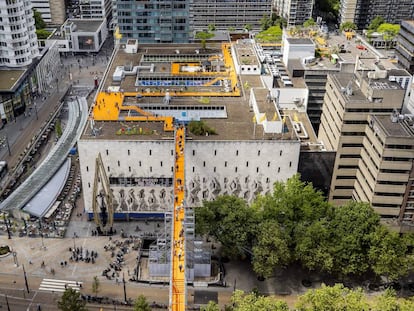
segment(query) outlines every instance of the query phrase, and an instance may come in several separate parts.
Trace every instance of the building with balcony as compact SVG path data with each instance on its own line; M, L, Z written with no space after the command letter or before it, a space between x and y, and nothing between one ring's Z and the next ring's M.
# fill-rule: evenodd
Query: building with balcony
M412 0L342 0L340 10L340 23L349 22L354 22L358 29L367 29L372 20L377 16L382 16L387 23L398 24L404 20L409 20L414 18L414 6Z
M374 209L385 219L397 219L404 224L410 225L414 224L414 131L413 118L406 115L400 115L397 113L386 115L368 115L368 124L365 128L365 135L362 141L362 147L356 171L356 180L353 192L353 198L358 201L369 202Z
M130 39L138 39L140 43L185 43L189 41L190 25L190 15L189 17L190 4L190 0L178 1L161 1L155 0L143 1L115 0L112 5L116 8L114 11L114 21L116 21L120 32L125 40Z
M276 14L286 19L288 27L289 26L302 25L305 21L312 17L313 8L314 4L314 0L273 0L273 6Z
M214 25L217 30L242 29L248 24L252 30L261 30L261 19L265 16L270 17L272 10L272 0L243 0L221 1L216 0L210 1L197 0L191 2L190 9L190 17L191 29L198 31L207 29L208 25Z
M397 44L396 48L395 53L398 59L398 63L412 74L414 74L414 20L405 20L401 22L401 26L400 31L397 37Z
M64 22L66 18L65 7L65 0L32 0L33 9L41 13L42 18L46 23L54 25L60 25Z
M26 0L0 0L0 66L13 67L15 68L27 66L31 64L34 58L39 57L39 52L36 33L35 30L35 23L33 15L32 6L31 2Z
M355 184L363 147L366 128L369 114L384 114L389 115L396 110L401 111L406 92L397 80L392 72L386 70L382 67L378 67L376 71L367 72L358 70L351 74L347 73L333 74L328 75L320 128L319 127L318 139L323 142L327 151L336 151L336 157L330 189L329 199L336 204L342 204L346 201L359 198L354 195Z

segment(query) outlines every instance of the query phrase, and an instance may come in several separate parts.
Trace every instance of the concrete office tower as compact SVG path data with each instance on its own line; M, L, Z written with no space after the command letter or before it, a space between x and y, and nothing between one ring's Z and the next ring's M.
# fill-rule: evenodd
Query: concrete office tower
M414 186L413 182L414 178L414 129L412 117L405 116L394 113L389 115L372 115L368 116L368 122L363 140L360 157L356 174L356 180L353 193L353 198L358 201L369 202L376 211L385 219L398 219L404 223L414 224Z
M138 39L140 43L187 43L190 31L189 12L190 0L178 1L160 1L156 0L140 1L126 1L116 0L112 3L116 9L116 15L114 19L118 24L120 32L123 36L123 39Z
M302 25L305 21L312 17L313 8L314 4L314 0L274 0L273 3L274 8L277 15L284 17L287 21L288 26Z
M33 58L39 56L39 52L36 33L35 30L32 6L31 2L26 0L0 0L0 30L0 49L1 53L0 62L0 66L15 67L21 67L29 65L32 63Z
M105 19L109 22L112 18L112 0L80 0L79 4L80 14L80 19Z
M414 6L412 0L341 0L340 17L340 23L349 22L354 22L359 29L366 29L374 18L377 16L382 16L387 23L399 24L403 20L414 19Z
M65 0L32 0L32 5L35 10L41 13L42 17L45 22L49 24L58 25L62 24L65 20L66 16L65 9Z
M249 24L254 30L260 30L261 26L260 20L265 16L270 16L272 8L272 0L232 0L228 1L210 0L209 1L203 0L194 0L190 6L191 25L193 30L205 30L210 25L214 25L217 30L227 30L230 28L240 29Z
M326 91L318 136L319 140L323 141L327 150L337 152L331 184L329 198L333 202L338 205L355 198L353 195L358 167L361 155L367 122L369 114L391 114L395 109L400 110L405 96L405 90L394 79L390 79L390 74L379 66L376 71L371 72L357 71L353 74L329 74L327 80Z
M397 37L396 55L398 59L398 63L412 74L414 74L414 20L408 20L406 21L402 21L400 31Z

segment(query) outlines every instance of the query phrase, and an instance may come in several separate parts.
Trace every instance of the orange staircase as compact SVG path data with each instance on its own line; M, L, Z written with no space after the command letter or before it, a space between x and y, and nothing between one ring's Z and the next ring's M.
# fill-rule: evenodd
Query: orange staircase
M185 194L184 190L185 180L185 160L184 156L185 138L185 130L184 126L176 127L175 140L175 155L174 178L174 205L172 226L171 247L171 263L170 286L170 297L169 310L174 311L185 311L187 303L186 286L186 278L185 274L186 266L185 228L184 224L185 218L185 211L184 202Z

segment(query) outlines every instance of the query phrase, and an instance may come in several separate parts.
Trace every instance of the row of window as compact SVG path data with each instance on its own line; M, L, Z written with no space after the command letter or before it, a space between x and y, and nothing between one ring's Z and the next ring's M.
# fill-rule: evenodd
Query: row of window
M127 151L127 155L129 156L131 155L131 151L129 148ZM196 154L196 150L193 149L192 151L192 155L195 156ZM213 154L215 155L213 156L217 156L218 153L217 150L214 150ZM261 154L261 150L258 150L257 152L257 156L260 156ZM109 149L106 149L105 152L108 157L109 154ZM172 156L174 155L174 150L170 150L171 157ZM283 150L280 150L279 152L279 156L282 156L283 152ZM152 156L152 149L150 149L149 152L149 156ZM239 150L236 150L235 155L238 156L239 154ZM228 152L227 154L226 152L226 156L229 156ZM270 162L268 162L268 166L270 166ZM118 160L118 167L120 162ZM206 155L204 152L203 155ZM141 163L141 161L138 162ZM227 163L227 161L224 162ZM141 164L140 165L141 167ZM248 164L247 165L248 167Z

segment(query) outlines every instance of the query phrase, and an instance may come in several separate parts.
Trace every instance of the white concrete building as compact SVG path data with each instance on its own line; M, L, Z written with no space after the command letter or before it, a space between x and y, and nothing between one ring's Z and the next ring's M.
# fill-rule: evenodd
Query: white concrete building
M26 0L0 0L0 66L13 67L22 67L30 65L33 59L39 56L39 52L32 8L31 2Z

